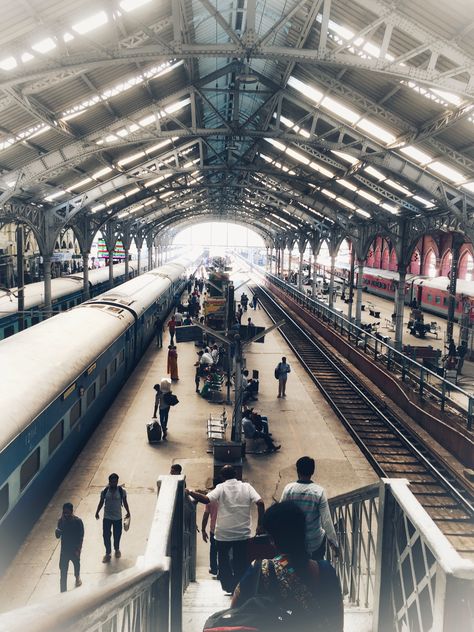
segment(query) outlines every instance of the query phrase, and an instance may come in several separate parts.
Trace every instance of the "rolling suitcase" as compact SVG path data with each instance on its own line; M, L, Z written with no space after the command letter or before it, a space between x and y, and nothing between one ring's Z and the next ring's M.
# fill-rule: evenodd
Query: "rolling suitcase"
M147 435L149 443L156 443L161 441L162 437L162 430L161 426L159 422L154 420L147 424Z

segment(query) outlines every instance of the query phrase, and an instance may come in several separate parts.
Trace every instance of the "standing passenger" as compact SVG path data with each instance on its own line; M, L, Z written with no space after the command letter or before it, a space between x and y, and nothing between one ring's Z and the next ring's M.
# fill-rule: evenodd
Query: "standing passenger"
M158 348L162 348L163 340L163 325L162 321L158 318L156 318L155 325L155 331L156 345Z
M275 375L278 379L279 383L278 398L282 398L286 397L286 384L288 375L291 371L291 368L287 361L286 357L282 357L281 362L277 366L275 370Z
M178 356L176 346L172 345L169 345L168 349L167 369L167 373L170 374L172 381L179 381L178 370Z
M330 515L328 502L324 488L312 481L312 477L315 471L315 460L305 455L296 462L298 481L290 483L284 488L280 502L291 501L298 505L305 515L306 521L306 547L311 559L318 561L324 559L326 548L326 538L337 553L338 549L338 541Z
M258 510L258 519L257 534L261 533L261 525L264 513L264 503L260 496L250 484L237 480L236 470L230 465L226 465L221 469L220 476L223 482L217 485L215 489L205 495L197 492L189 491L189 495L196 500L205 504L216 501L219 507L217 518L215 536L217 545L219 574L222 587L225 592L232 593L247 568L247 553L248 541L251 536L251 507L256 503Z
M73 504L67 501L63 506L62 516L59 518L55 532L56 538L61 539L61 546L59 566L60 570L60 592L67 592L67 575L70 560L73 564L75 579L75 586L78 587L82 585L80 577L80 558L84 534L84 526L82 520L73 514Z
M173 315L169 321L168 323L168 327L170 336L170 344L173 345L174 343L174 339L176 328L176 321L174 315Z
M205 509L203 514L201 528L202 538L205 543L210 542L209 560L210 564L209 569L209 574L210 574L217 578L218 572L218 560L217 547L215 539L215 531L218 509L218 504L215 500L205 505ZM207 533L207 525L210 517L209 537Z
M254 293L252 300L252 305L254 310L256 310L258 305L258 298L256 294Z
M130 519L130 511L127 499L127 494L124 488L118 485L119 475L113 472L109 477L109 484L101 493L99 502L95 516L98 521L99 513L104 505L103 526L103 537L105 548L105 554L102 561L107 564L111 559L111 533L113 530L113 538L115 557L121 558L120 544L122 529L122 505L125 507L126 513L125 519Z

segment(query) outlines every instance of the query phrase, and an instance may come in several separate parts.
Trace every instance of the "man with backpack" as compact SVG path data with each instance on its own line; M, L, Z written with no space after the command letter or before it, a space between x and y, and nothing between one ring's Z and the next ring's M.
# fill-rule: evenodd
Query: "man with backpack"
M288 374L291 372L291 368L287 361L286 357L282 357L281 362L279 362L274 372L275 378L278 379L279 384L278 393L278 398L286 398L286 385Z
M103 524L103 539L105 547L105 554L102 561L107 564L111 559L111 534L113 531L113 538L115 557L121 558L120 542L122 531L122 504L126 511L125 519L130 520L130 511L127 498L127 494L124 488L118 485L119 475L113 472L109 477L109 485L101 491L99 503L96 511L95 518L99 520L99 513L104 505Z

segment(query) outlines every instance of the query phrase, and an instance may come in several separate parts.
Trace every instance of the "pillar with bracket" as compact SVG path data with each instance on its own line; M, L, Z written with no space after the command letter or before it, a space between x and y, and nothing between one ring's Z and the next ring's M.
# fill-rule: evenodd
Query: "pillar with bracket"
M399 277L396 295L396 299L395 312L396 316L395 321L395 348L401 352L403 344L403 324L406 289L406 276L407 266L401 262L398 266Z
M42 253L43 263L44 285L44 318L49 318L52 314L52 304L51 281L51 265L52 253Z
M364 261L359 259L357 262L357 272L356 295L356 313L355 317L356 321L356 325L360 327L361 325L362 298L363 280Z
M82 251L83 273L83 300L85 301L90 298L89 277L89 257L90 253L87 251Z

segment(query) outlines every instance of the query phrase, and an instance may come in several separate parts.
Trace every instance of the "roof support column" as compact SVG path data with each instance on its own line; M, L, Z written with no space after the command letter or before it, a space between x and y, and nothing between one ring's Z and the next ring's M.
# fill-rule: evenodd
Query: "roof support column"
M24 229L23 224L18 224L16 232L17 252L17 275L18 301L19 331L24 330L24 311L25 307L24 298Z
M134 237L135 238L135 242L137 249L137 275L138 277L141 273L141 250L143 245L144 237L143 233L136 233Z
M396 303L395 308L396 317L395 326L395 346L397 350L402 351L403 337L403 323L406 288L406 274L407 266L402 263L398 265L399 279L395 299Z
M451 267L449 275L450 283L449 281L448 308L448 318L446 334L446 338L448 345L453 339L453 330L456 306L456 290L458 273L458 269L460 249L464 241L462 237L457 234L453 234L452 239L452 256Z
M363 280L364 260L358 259L357 264L357 275L356 298L356 312L355 316L356 324L359 328L361 325L362 297Z
M335 264L336 254L333 250L330 255L330 259L331 263L330 270L329 293L329 308L333 310L334 302L334 294L335 290L334 286L335 270Z
M351 249L350 266L349 279L348 298L348 302L347 317L349 321L352 321L353 296L355 269L355 250L354 245L351 241Z
M317 257L319 253L321 245L321 240L316 237L311 240L310 244L313 257L312 282L312 296L316 298L317 292L317 268L318 266L317 261Z
M51 285L51 265L52 253L45 253L42 255L43 261L44 293L44 318L49 318L52 314L52 308Z
M301 291L303 290L303 273L304 255L306 248L306 243L307 243L305 239L301 238L298 242L299 258L298 282L298 290Z
M108 223L105 228L103 232L105 244L108 252L109 283L109 287L113 288L114 284L113 275L113 257L114 251L117 241L117 234L115 226L111 223Z
M87 251L82 251L83 273L83 300L85 301L90 298L89 277L89 259L90 253Z
M149 272L153 267L153 236L150 232L146 237L147 251L147 256L148 260L147 264L148 270Z

